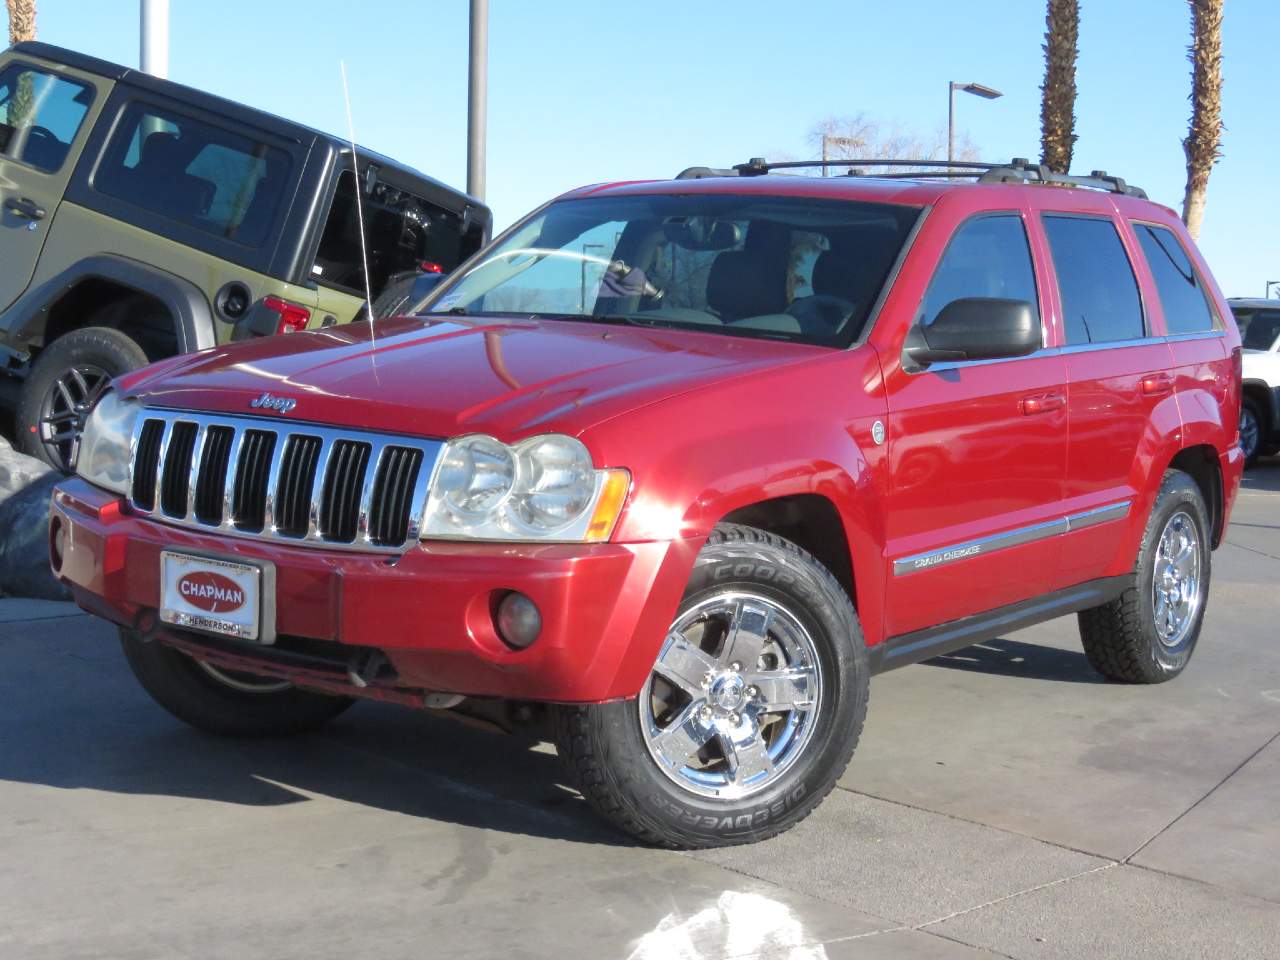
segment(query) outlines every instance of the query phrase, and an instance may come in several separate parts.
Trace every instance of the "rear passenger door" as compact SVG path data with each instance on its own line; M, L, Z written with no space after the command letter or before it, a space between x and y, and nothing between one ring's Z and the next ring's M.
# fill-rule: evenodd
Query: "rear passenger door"
M1068 396L1069 430L1064 506L1070 528L1063 541L1062 574L1063 586L1128 569L1123 546L1131 515L1145 516L1150 504L1150 474L1156 457L1179 427L1169 346L1151 326L1129 249L1119 223L1112 216L1048 211L1040 217L1050 253L1060 307Z
M1033 597L1047 590L1058 563L1067 420L1063 360L1055 351L1043 349L1030 356L998 360L937 363L913 371L896 340L880 348L889 413L889 482L884 515L889 566L886 608L888 636L897 636ZM915 254L938 263L910 320L927 327L949 302L967 298L996 298L1028 301L1039 316L1043 302L1021 211L978 213L955 226L940 254L934 252L935 235L922 236Z

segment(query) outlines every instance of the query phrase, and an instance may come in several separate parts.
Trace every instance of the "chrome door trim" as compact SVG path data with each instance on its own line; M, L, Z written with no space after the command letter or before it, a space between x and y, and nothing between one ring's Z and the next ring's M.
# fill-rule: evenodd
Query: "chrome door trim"
M899 576L937 567L1007 548L1026 544L1091 526L1124 518L1129 512L1132 501L1127 500L1057 518L1020 527L997 534L958 543L922 553L895 559L893 563L893 575Z

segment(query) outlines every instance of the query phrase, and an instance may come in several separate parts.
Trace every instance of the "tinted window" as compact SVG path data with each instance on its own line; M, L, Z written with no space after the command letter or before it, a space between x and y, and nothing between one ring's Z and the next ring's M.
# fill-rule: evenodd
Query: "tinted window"
M93 98L93 90L87 85L57 77L23 66L13 65L0 74L0 156L23 162L46 172L54 172L61 168Z
M1046 216L1043 221L1049 241L1061 296L1068 344L1094 343L1136 339L1145 336L1142 307L1137 282L1115 226L1110 220L1061 216Z
M1280 336L1280 309L1272 310L1256 310L1237 308L1232 311L1240 328L1243 348L1266 351L1270 350Z
M1214 319L1205 293L1189 258L1174 233L1166 228L1143 224L1133 224L1134 228L1155 280L1165 318L1168 333L1172 334L1208 331L1214 329Z
M927 326L945 306L955 300L966 298L995 298L1027 301L1039 310L1034 274L1025 228L1020 217L1015 214L976 217L961 225L950 241L934 274L921 307L921 322Z
M128 108L110 144L94 182L96 189L205 232L250 246L260 245L267 237L289 175L289 157L284 151L181 114L136 103Z

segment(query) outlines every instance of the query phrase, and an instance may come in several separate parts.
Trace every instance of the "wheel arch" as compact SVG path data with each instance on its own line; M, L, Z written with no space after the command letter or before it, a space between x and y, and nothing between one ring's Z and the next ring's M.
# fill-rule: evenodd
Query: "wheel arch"
M77 307L91 302L95 313L108 306L133 298L144 297L160 306L170 317L177 353L187 353L216 345L213 315L208 301L196 285L180 277L127 258L109 254L102 254L84 259L31 291L20 303L12 341L25 347L44 346L68 331L89 325L87 316L83 322L75 322Z
M1277 427L1280 422L1280 394L1270 385L1261 379L1245 379L1242 383L1242 398L1254 401L1265 418L1260 427L1262 431L1262 440L1266 441L1277 432Z
M1198 486L1210 515L1211 543L1214 550L1220 545L1224 532L1225 505L1223 495L1223 481L1218 451L1211 445L1203 444L1184 448L1176 454L1168 465L1168 469L1177 469L1188 474Z

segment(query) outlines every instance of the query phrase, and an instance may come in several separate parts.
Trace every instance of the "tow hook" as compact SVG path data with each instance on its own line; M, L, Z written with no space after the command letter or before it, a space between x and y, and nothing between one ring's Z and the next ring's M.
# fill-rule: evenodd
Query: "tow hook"
M376 681L384 666L390 668L390 663L382 652L378 650L354 654L347 665L347 676L353 685L362 689L366 688Z

